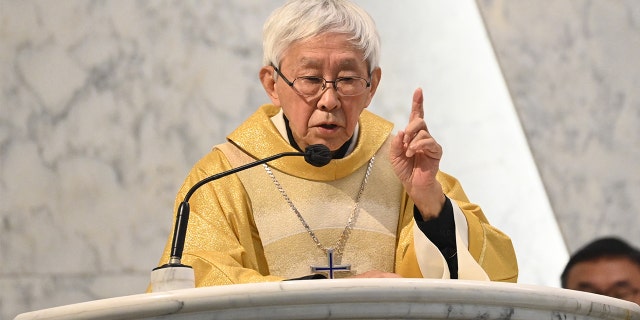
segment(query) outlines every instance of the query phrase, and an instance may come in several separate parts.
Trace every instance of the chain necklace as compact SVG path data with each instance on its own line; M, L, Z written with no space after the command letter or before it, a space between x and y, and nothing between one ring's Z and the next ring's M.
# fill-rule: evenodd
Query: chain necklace
M375 158L375 156L370 159L364 178L361 183L359 191L355 201L354 208L348 219L347 223L340 237L336 242L334 246L329 248L323 246L315 234L291 200L267 164L263 164L263 166L277 188L294 213L295 213L310 236L318 248L326 254L330 252L335 252L338 256L342 255L347 240L350 234L359 212L359 205L360 199L363 193L373 166Z

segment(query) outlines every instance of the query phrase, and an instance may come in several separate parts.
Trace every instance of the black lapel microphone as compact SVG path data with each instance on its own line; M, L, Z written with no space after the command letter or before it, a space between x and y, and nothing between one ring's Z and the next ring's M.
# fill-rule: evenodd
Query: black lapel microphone
M314 166L321 167L326 165L333 159L329 148L321 144L315 144L307 147L304 152L286 152L274 155L267 158L243 165L236 168L213 175L202 180L192 186L185 196L184 200L180 203L177 214L173 235L170 259L168 263L153 269L154 270L170 267L190 267L181 264L182 255L184 247L187 228L190 210L188 202L194 192L203 185L210 182L234 173L286 156L304 156L305 161Z

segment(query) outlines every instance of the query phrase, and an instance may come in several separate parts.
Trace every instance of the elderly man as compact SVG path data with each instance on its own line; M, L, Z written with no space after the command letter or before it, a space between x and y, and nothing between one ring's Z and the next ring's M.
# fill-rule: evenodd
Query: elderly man
M366 110L378 88L382 74L378 62L380 46L375 24L367 13L352 3L342 0L293 0L273 12L264 26L264 64L258 75L271 103L261 107L232 133L194 166L177 197L179 203L192 186L206 177L274 154L303 150L309 145L322 144L330 149L333 158L327 166L313 167L299 157L284 157L205 185L193 194L183 262L193 267L197 286L333 277L417 277L516 281L518 272L514 251L509 237L491 226L478 206L469 202L457 180L439 170L442 148L431 135L424 120L422 91L417 89L412 98L410 120L403 130L394 135L392 124ZM160 264L168 261L171 244L169 240Z

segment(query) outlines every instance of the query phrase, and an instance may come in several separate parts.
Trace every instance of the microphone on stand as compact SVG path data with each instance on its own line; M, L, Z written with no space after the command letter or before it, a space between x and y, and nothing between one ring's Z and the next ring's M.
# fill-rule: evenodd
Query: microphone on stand
M188 201L195 191L203 185L231 174L286 156L304 156L305 161L310 164L317 167L321 167L329 163L332 158L329 148L321 144L315 144L307 147L304 152L286 152L274 155L267 158L243 165L233 169L210 176L200 181L190 188L186 194L184 200L180 203L176 217L176 222L174 228L170 258L168 263L153 269L151 273L151 288L153 292L191 288L195 287L193 269L189 266L182 264L181 262L185 241L190 210Z

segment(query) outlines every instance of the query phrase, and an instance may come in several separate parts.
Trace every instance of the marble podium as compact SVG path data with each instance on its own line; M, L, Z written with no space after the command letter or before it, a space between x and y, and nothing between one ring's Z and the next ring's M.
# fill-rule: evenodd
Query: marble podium
M640 306L630 302L593 294L549 287L502 283L454 280L406 279L340 279L336 280L313 280L247 284L189 289L126 296L69 305L20 314L15 320L40 319L271 319L503 319L640 319Z

